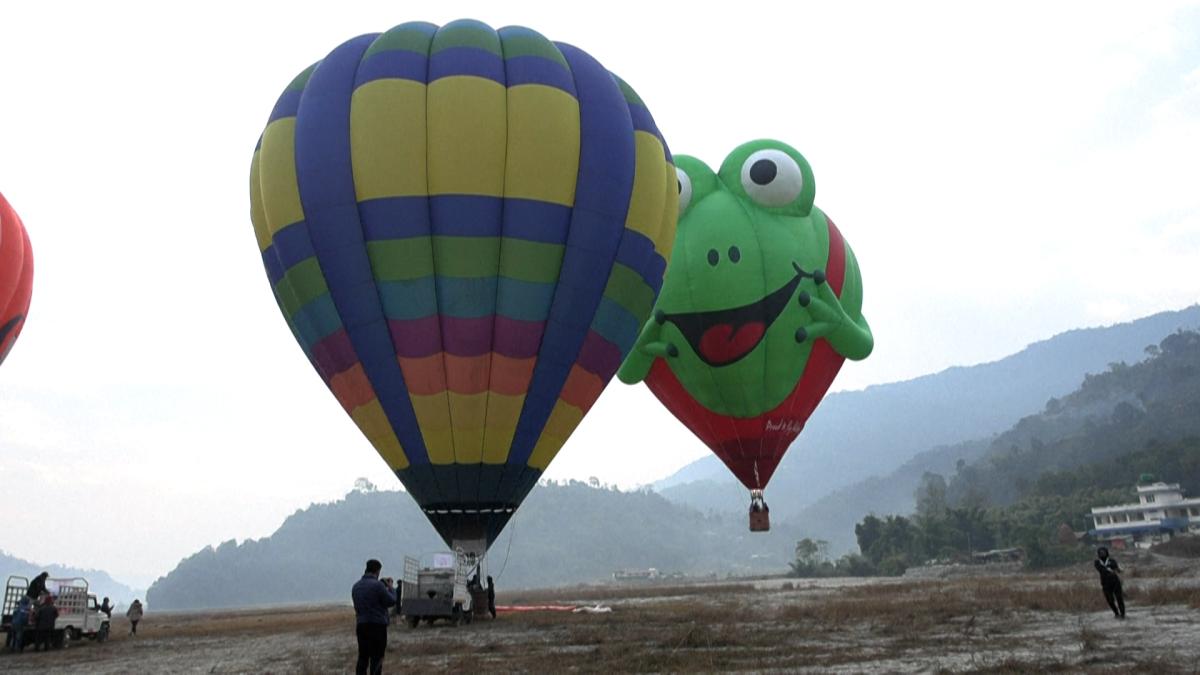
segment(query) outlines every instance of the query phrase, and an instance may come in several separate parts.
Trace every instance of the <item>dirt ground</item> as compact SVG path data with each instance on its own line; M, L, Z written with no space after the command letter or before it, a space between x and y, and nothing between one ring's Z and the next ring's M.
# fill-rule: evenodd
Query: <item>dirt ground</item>
M556 603L611 607L611 613L521 612L459 626L392 626L384 669L389 671L530 672L702 672L725 671L786 672L1156 672L1197 672L1200 662L1200 574L1195 566L1153 570L1126 580L1129 611L1126 621L1117 621L1105 605L1093 572L1083 567L1049 574L941 580L774 580L649 587L587 587L500 596L500 603L529 604ZM328 606L213 613L148 613L134 638L123 620L115 624L113 638L106 644L80 643L52 653L0 654L0 672L326 673L353 672L355 651L352 609Z

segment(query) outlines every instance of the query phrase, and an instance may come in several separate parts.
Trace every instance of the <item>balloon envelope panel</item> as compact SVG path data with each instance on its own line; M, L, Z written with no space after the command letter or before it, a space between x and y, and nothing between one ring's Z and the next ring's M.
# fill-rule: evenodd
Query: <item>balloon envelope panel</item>
M677 201L671 156L648 111L634 91L582 51L520 27L496 29L466 19L441 26L415 22L346 42L296 78L279 98L255 151L251 171L252 220L269 281L291 330L315 369L446 540L495 537L615 373L657 297L674 235Z
M33 255L28 235L20 218L0 193L0 364L6 359L23 327L31 303L33 272Z

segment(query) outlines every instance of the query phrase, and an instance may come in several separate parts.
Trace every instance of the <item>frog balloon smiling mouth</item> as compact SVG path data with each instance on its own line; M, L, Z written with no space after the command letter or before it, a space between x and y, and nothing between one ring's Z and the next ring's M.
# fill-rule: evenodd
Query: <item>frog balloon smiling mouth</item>
M738 361L753 351L763 339L767 331L787 306L803 278L815 276L805 272L793 261L796 274L782 286L753 303L727 309L701 312L660 313L655 316L658 323L670 322L676 326L700 359L711 366L725 366Z

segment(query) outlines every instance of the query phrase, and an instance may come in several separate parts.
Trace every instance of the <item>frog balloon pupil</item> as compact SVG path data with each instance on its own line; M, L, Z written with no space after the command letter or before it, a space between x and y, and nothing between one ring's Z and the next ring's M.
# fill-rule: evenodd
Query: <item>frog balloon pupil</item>
M760 159L753 164L750 171L750 177L754 183L764 186L772 182L777 174L778 170L774 162L766 159Z
M845 359L864 359L873 349L873 337L862 312L862 281L855 255L833 222L813 204L815 189L812 171L802 155L786 144L762 139L734 149L716 173L697 158L676 155L681 207L674 250L652 320L646 323L618 376L627 383L644 380L662 403L711 448L751 492L760 517L757 529L764 529L761 493L781 458L831 384Z

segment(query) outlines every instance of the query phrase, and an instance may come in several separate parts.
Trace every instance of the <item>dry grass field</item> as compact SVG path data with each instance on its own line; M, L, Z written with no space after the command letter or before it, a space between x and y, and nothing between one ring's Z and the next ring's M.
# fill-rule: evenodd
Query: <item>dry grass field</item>
M607 604L612 613L518 612L464 626L392 626L385 668L391 672L712 672L716 671L811 672L1196 672L1200 661L1200 575L1191 567L1151 571L1127 579L1129 618L1122 622L1111 617L1091 572L1084 567L1050 574L939 580L769 580L754 582L641 587L591 587L502 595L501 604ZM135 639L120 622L110 643L85 643L47 654L0 655L0 672L334 673L352 671L355 652L352 610L327 606L213 613L148 614Z

